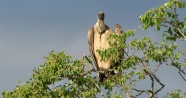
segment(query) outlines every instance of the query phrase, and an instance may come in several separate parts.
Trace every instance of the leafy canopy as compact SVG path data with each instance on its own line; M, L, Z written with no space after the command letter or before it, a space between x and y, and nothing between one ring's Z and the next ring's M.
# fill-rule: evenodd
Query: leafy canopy
M103 83L99 83L98 71L94 68L90 55L88 58L85 54L82 59L72 60L71 56L65 53L65 51L54 53L53 51L49 53L49 56L45 57L46 60L44 64L34 69L29 81L24 83L20 80L18 85L11 91L4 91L2 94L3 98L58 98L64 98L81 97L85 98L101 96L111 98L123 98L123 96L130 98L134 98L145 94L152 98L156 97L158 94L165 87L166 83L162 83L158 76L156 75L161 67L162 66L172 67L177 69L179 74L182 79L186 82L186 71L184 70L186 66L184 60L186 49L178 50L179 45L175 42L178 40L186 40L186 16L182 19L179 18L180 13L177 13L177 9L182 9L186 7L186 2L179 0L168 0L168 2L162 5L157 8L152 8L139 17L141 23L141 27L144 31L150 27L154 27L154 29L158 31L165 30L162 34L161 43L154 42L149 38L145 36L138 40L134 39L128 42L127 39L135 35L134 30L127 30L121 35L113 34L108 38L114 40L109 43L111 47L105 50L96 50L101 56L103 60L109 57L112 57L112 62L122 61L122 63L119 67L112 69L118 72L122 71L122 74L120 76L116 75L109 75L107 80ZM185 94L182 93L186 91L176 90L168 92L165 97L174 98L184 98ZM145 89L137 88L138 83L142 81L146 81L150 81L150 85L145 85L149 88ZM124 59L118 58L118 50L122 49L124 50ZM102 87L107 87L107 90L106 90Z

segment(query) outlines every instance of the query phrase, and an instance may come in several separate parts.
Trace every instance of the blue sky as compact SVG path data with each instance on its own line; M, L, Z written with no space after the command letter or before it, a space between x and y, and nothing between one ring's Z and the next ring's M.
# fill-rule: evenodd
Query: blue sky
M152 29L148 29L147 31L143 31L137 27L141 24L137 18L149 9L153 7L157 8L159 4L164 4L167 0L114 0L111 1L107 0L94 0L90 1L84 0L0 0L0 93L4 90L12 90L16 86L17 82L20 78L24 81L28 80L31 74L33 69L44 63L44 56L47 56L49 52L53 50L56 52L66 50L67 53L71 55L75 58L82 58L83 53L89 54L88 48L87 37L87 32L89 28L94 25L97 20L97 13L102 10L105 14L105 22L109 27L113 29L114 25L118 23L125 29L135 29L136 33L134 38L141 38L144 34L151 38L155 41L159 41L161 34L156 32ZM182 82L179 77L176 70L172 69L167 69L167 67L160 70L160 77L163 81L168 82L162 94L162 95L166 95L164 93L174 89L175 88L180 88L186 91L186 89L182 86L186 84L186 83ZM186 44L180 41L180 47L185 48ZM184 13L186 12L185 8L180 12ZM170 75L170 72L174 74Z

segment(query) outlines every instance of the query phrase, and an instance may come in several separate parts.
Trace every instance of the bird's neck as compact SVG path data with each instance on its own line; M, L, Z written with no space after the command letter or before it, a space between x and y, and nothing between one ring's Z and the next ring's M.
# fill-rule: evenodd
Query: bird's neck
M104 20L102 20L98 19L98 26L101 30L101 32L105 29L105 25Z
M104 24L104 20L99 19L97 20L99 24Z
M98 19L98 29L100 34L102 34L105 28L105 25L103 20Z

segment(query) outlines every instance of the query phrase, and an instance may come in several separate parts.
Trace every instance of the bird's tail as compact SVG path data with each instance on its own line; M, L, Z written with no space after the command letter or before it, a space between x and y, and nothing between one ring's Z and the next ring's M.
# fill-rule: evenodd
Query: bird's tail
M109 75L115 75L114 71L108 72L108 71L104 73L99 73L100 80L98 81L102 83L103 83L108 79Z
M107 79L106 75L104 74L106 73L99 73L100 80L99 81L99 82L104 83Z

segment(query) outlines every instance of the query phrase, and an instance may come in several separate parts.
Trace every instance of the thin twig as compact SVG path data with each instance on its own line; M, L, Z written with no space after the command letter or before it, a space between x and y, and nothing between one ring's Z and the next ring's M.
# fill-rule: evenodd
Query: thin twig
M149 76L152 82L151 83L151 94L148 96L153 97L154 97L154 79L149 73Z
M178 31L184 38L185 41L186 39L186 37L180 28L178 26Z
M160 62L162 63L159 63L159 65L157 65L155 71L154 69L154 74L158 69L164 62Z
M164 88L165 85L157 78L155 74L153 74L153 72L145 70L144 71L152 76L153 76L153 77L156 81L158 83L161 85L161 88L160 88L153 93L155 95Z
M185 75L186 75L185 71L184 73L185 66L184 69L183 68L182 70L180 66L179 68L177 67L179 70L181 72Z
M91 64L93 65L91 61L90 61L86 55L85 53L83 56L83 58L84 58Z
M157 82L161 85L161 89L160 87L159 89L155 91L154 95L155 95L164 88L165 85L161 82L160 81L154 74L153 76Z
M184 81L186 81L186 78L182 75L186 75L185 71L184 73L185 66L184 69L180 69L182 68L174 65L173 66L175 67L180 71L178 72Z
M137 93L138 92L140 93L134 96L131 97L135 98L148 91L144 90L140 90L133 88L133 91L134 89Z
M186 81L186 79L181 73L181 71L178 72L184 81Z

